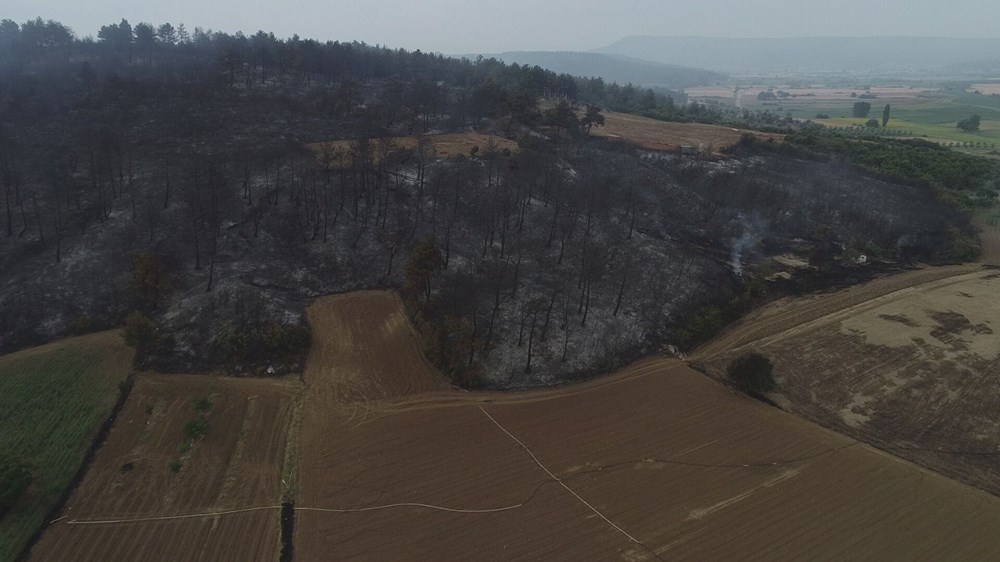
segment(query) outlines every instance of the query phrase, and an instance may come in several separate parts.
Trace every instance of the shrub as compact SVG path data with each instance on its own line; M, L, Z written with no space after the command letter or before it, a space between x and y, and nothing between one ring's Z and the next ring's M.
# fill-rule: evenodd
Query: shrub
M154 322L140 311L133 311L126 317L126 325L122 333L122 337L127 345L136 349L140 354L150 349L156 342L158 338L157 328Z
M308 326L295 324L266 323L256 327L238 328L234 327L224 331L220 336L217 344L220 353L231 362L251 362L290 356L306 352L309 348L311 341L311 332Z
M737 358L728 366L727 371L729 377L740 389L749 394L761 395L772 390L777 386L773 377L773 366L769 359L760 353L748 353Z
M207 417L199 416L190 420L185 426L185 434L188 439L193 441L200 439L206 435L209 427Z
M33 477L30 468L26 463L0 456L0 517L16 503L33 481Z
M194 400L193 404L196 412L206 412L212 408L213 404L211 400L207 397L201 397Z

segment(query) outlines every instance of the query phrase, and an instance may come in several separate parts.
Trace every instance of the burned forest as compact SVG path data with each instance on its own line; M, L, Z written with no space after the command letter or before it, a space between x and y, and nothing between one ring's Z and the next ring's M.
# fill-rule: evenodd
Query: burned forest
M103 27L97 40L79 39L58 22L0 23L0 335L2 354L64 336L123 326L143 365L165 372L218 370L237 375L298 372L311 341L303 310L314 297L360 289L399 289L429 358L460 387L510 388L554 384L609 370L652 351L682 352L710 337L749 308L781 294L844 285L911 262L958 262L975 255L979 246L968 216L938 186L896 178L805 147L746 136L733 148L689 154L657 152L589 134L603 124L601 110L651 114L678 120L711 120L712 112L671 92L611 84L483 58L472 60L365 45L196 30L122 22Z

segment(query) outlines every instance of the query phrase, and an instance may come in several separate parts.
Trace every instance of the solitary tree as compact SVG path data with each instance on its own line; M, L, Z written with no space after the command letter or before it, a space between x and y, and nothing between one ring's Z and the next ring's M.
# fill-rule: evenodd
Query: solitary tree
M853 106L852 112L852 116L856 118L865 118L869 115L871 108L871 104L868 102L856 102Z
M441 263L441 256L432 238L427 238L414 249L404 275L404 293L416 303L422 299L425 303L431 299L431 280Z
M773 377L773 366L769 359L760 353L748 353L739 357L729 364L727 372L731 380L742 390L750 394L762 394L772 390L777 386Z
M883 111L882 120L882 127L885 128L890 120L890 115L891 109L889 104L886 105Z
M979 130L981 122L981 117L978 115L974 115L969 118L961 120L957 123L957 127L962 130L966 132L975 132Z
M601 111L600 107L593 105L588 105L586 109L585 115L581 118L580 123L586 130L587 134L589 135L593 126L604 126L605 122L605 118Z
M122 333L122 337L127 345L136 349L140 355L149 350L156 342L158 338L157 329L155 323L139 311L133 311L126 317L126 325Z

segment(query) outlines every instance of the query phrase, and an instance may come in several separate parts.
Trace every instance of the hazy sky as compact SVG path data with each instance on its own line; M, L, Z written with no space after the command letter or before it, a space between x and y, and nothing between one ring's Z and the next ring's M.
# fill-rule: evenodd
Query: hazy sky
M824 35L883 35L989 37L1000 36L1000 3L996 0L794 0L603 0L286 0L0 0L0 17L20 21L38 16L59 20L73 28L80 35L95 35L101 24L120 20L183 23L191 30L196 26L231 32L239 30L250 33L262 28L284 38L293 34L320 39L352 40L453 54L515 50L586 50L604 46L627 35L692 35L750 37L778 37Z

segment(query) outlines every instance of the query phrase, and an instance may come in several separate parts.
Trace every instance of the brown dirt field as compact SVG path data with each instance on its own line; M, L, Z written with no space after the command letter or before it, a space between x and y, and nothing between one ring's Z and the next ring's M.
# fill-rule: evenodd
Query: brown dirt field
M307 365L295 538L295 560L367 559L465 560L469 559L782 560L983 559L1000 550L1000 500L732 392L676 360L652 358L637 363L613 375L574 386L522 393L467 393L447 389L423 359L397 298L387 293L358 293L319 300L309 311L316 343Z
M492 141L497 150L508 149L515 152L519 149L516 142L502 137L475 132L464 132L429 135L425 137L431 142L436 158L450 158L460 155L469 156L472 147L477 146L482 154ZM322 153L323 147L328 146L345 157L338 160L334 167L351 167L352 140L340 140L336 141L313 143L306 146L315 151L319 157ZM413 149L417 147L417 137L392 137L391 139L398 148Z
M718 377L727 363L742 352L756 350L772 358L779 387L772 397L790 411L982 489L1000 495L1000 426L995 413L1000 410L1000 346L996 337L1000 327L1000 310L996 296L1000 290L1000 272L987 269L969 273L958 267L909 272L821 298L780 304L760 312L696 352L696 359L711 366Z
M632 143L649 150L664 151L676 151L682 146L691 146L707 150L709 146L716 150L736 144L744 133L750 133L762 139L782 140L785 135L758 132L714 125L695 123L673 123L621 113L610 112L605 115L606 126L593 128L591 135Z
M89 470L56 524L52 525L32 551L31 560L111 561L116 560L275 560L279 552L282 475L292 414L300 387L294 380L255 380L183 375L140 375L124 409ZM212 401L208 432L187 454L178 450L185 439L184 427L195 415L193 400L208 396ZM167 465L180 457L184 467L175 475ZM206 518L204 514L229 510L238 512Z

